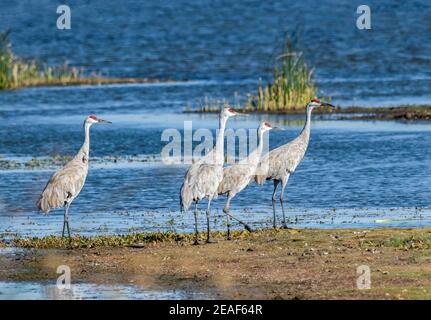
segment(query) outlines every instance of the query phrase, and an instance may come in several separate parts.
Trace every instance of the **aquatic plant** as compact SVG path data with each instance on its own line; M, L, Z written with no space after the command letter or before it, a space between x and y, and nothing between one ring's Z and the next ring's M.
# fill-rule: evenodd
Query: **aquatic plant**
M256 95L249 95L248 99L245 105L246 111L275 112L302 109L310 100L316 96L317 88L313 79L313 69L309 68L305 61L303 52L297 50L299 40L298 31L286 36L283 53L276 58L276 62L273 73L273 81L265 85L261 81L258 88Z

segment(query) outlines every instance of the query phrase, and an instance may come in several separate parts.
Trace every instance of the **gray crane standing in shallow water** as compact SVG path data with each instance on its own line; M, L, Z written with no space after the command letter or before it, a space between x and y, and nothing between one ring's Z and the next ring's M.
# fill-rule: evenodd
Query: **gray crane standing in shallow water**
M186 173L180 193L180 200L181 210L187 212L193 201L195 205L194 215L195 219L195 244L198 244L198 216L197 208L199 201L208 198L208 203L206 212L207 220L207 243L210 242L210 217L211 201L218 196L217 191L219 185L223 178L224 152L224 136L226 121L231 117L239 114L227 105L220 113L219 122L219 128L215 147L203 158L193 163Z
M276 202L276 194L277 188L280 182L282 183L282 188L280 196L280 203L283 216L282 227L287 228L285 217L284 200L284 192L290 175L294 172L296 168L302 160L308 147L310 137L311 119L312 110L316 107L326 106L334 108L334 106L328 103L322 102L318 99L313 99L307 104L306 111L306 121L303 129L299 136L287 144L281 146L271 151L262 158L256 173L255 180L257 184L263 184L267 180L273 180L274 184L274 188L272 196L273 216L273 225L276 229L276 210L275 206Z
M234 165L224 168L223 179L218 188L218 194L221 195L227 194L227 200L223 211L226 215L227 219L227 239L230 240L230 218L234 219L243 224L248 231L252 231L252 229L245 223L230 214L230 202L236 195L248 186L255 175L261 156L263 149L263 137L264 133L272 129L273 129L270 123L266 122L262 122L258 130L258 135L259 139L258 146L251 154Z
M90 127L94 124L112 123L98 118L94 115L88 116L84 122L85 140L81 148L75 157L61 169L52 175L45 188L37 201L37 208L45 214L48 214L50 210L64 207L64 219L62 235L64 237L66 226L69 238L71 238L68 218L70 206L74 199L78 196L84 185L88 173L90 145Z

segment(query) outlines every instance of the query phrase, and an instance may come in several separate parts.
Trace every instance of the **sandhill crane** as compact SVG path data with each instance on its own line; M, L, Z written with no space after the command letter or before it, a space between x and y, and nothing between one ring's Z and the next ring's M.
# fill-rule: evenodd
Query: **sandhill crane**
M64 207L64 219L62 235L64 237L66 226L67 228L68 235L71 239L68 217L70 205L79 194L83 187L88 173L90 144L90 127L94 124L112 123L108 121L100 119L93 115L92 115L85 118L84 125L85 139L83 144L76 156L61 169L52 175L37 202L37 208L45 214L48 214L50 210Z
M257 167L259 163L263 149L263 137L264 133L272 129L271 123L266 122L262 122L259 127L258 132L259 141L258 146L250 155L237 163L231 166L224 168L223 173L223 179L218 188L218 194L221 195L227 194L227 200L223 210L227 218L227 239L230 240L230 218L232 218L243 224L248 231L252 231L252 229L245 223L230 214L230 202L235 196L237 194L247 187L255 175Z
M229 118L239 114L227 105L221 112L219 118L219 129L217 135L216 144L212 150L203 158L193 163L186 173L180 193L180 203L182 211L187 212L193 201L195 204L194 212L195 222L195 244L198 244L198 237L197 208L199 201L208 198L208 203L206 212L207 220L207 242L210 242L210 217L211 201L218 196L217 189L223 177L224 153L224 134L226 123Z
M276 229L276 210L275 206L276 202L276 194L277 188L280 182L282 183L282 188L280 196L280 202L283 216L282 227L287 228L285 217L284 202L284 191L288 181L290 174L292 174L303 158L306 152L309 143L311 122L311 115L312 111L315 107L326 106L334 108L334 106L328 103L322 102L318 99L313 99L307 104L306 111L306 121L304 127L299 136L287 144L281 146L271 151L262 158L255 176L255 181L259 184L263 184L267 180L274 180L274 188L272 196L273 216L273 225Z

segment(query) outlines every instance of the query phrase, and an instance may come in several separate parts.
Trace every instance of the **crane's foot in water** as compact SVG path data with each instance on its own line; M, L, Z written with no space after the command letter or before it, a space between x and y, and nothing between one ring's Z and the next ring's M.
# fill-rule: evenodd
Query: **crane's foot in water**
M244 229L251 233L255 231L249 226L245 224L244 227Z

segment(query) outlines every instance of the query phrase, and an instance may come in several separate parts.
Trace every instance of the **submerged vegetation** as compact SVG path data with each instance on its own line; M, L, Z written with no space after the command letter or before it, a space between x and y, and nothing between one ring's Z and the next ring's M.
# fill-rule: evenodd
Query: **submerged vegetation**
M268 111L278 111L303 109L306 104L317 95L317 89L313 79L313 69L309 68L305 61L303 52L297 50L299 40L297 31L286 37L286 39L283 53L277 57L276 63L273 73L273 79L271 83L264 85L260 83L256 95L250 95L245 105L245 110Z
M9 37L10 31L0 32L0 90L9 89L15 89L24 87L35 86L73 85L79 85L88 84L92 85L99 84L132 83L148 83L157 81L144 78L140 79L132 78L108 78L96 74L86 75L83 68L70 67L67 63L61 66L49 66L46 64L37 62L36 60L26 60L14 54Z
M48 169L55 169L63 166L73 159L73 157L68 155L57 155L50 157L34 157L30 159L0 159L0 170L17 170ZM140 163L148 163L161 162L161 158L156 154L150 154L146 155L118 156L91 157L92 164L106 165L113 164Z

